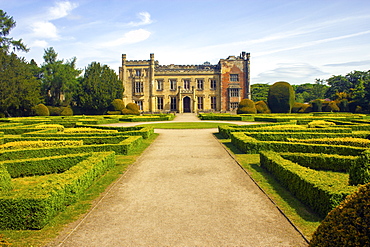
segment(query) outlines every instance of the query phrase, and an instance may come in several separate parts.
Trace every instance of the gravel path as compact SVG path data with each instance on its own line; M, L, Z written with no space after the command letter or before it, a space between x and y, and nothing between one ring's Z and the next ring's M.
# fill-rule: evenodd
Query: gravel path
M162 130L156 130L160 135L108 192L104 196L102 200L82 220L78 222L59 238L52 246L308 246L302 237L229 155L219 142L212 136L216 129L190 130ZM191 119L191 115L177 117L177 121L183 121Z

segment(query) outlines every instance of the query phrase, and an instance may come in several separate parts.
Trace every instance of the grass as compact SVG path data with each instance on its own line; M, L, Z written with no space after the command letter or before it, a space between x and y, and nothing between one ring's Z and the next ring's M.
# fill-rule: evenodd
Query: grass
M313 234L323 219L298 200L287 190L270 174L260 166L259 154L246 154L242 152L233 145L229 139L225 139L219 134L214 134L224 146L225 145L228 150L232 152L237 160L258 185L262 188L284 213L310 241Z
M221 123L207 122L167 122L165 123L158 123L138 125L140 127L144 127L151 126L156 129L201 129L218 128L218 126L223 125L234 126L238 124Z
M8 246L5 244L10 243L12 247L31 246L35 247L40 246L44 246L48 243L54 240L66 225L75 221L89 210L94 202L106 189L110 185L115 181L127 170L128 166L135 162L138 157L154 140L159 134L153 134L150 138L144 139L142 144L128 155L116 155L116 165L103 176L98 179L86 192L81 198L81 200L72 205L68 206L64 211L60 213L46 226L40 230L0 230L0 246Z

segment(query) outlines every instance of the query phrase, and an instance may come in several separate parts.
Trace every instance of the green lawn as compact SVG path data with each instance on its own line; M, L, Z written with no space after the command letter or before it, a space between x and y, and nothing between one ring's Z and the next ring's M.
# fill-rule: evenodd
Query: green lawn
M165 123L159 123L147 124L137 125L140 127L144 127L151 126L156 129L201 129L218 128L218 126L223 125L234 126L238 124L221 123L205 122L167 122Z

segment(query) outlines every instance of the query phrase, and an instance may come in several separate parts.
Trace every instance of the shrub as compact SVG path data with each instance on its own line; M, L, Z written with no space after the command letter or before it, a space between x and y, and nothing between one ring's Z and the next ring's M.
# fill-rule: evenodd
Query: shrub
M322 247L337 246L370 246L370 229L369 225L370 219L370 209L369 205L370 197L370 182L368 184L361 186L358 191L349 196L338 206L331 211L322 222L313 235L310 245L311 247L318 246Z
M60 114L62 116L73 116L73 112L72 108L68 107L62 107L62 110Z
M122 114L127 115L140 115L139 108L137 104L133 103L128 103L126 106L126 108L122 110Z
M271 113L271 111L266 102L267 101L259 101L255 103L255 108L256 106L257 113L262 113L267 114Z
M340 110L338 106L335 101L330 101L330 102L323 104L323 111L326 112L339 112Z
M63 110L59 107L51 106L47 106L48 110L49 110L50 116L60 116L62 111Z
M350 168L349 173L349 183L350 185L354 185L365 184L370 182L370 151L366 150L361 154L357 160L357 162Z
M319 99L317 99L311 102L312 106L312 111L315 112L322 112L322 101Z
M3 164L0 164L0 192L5 191L11 190L12 188L11 177L6 168Z
M272 113L290 113L295 101L295 97L294 90L291 85L287 82L280 81L275 83L271 86L270 86L268 94L268 105L271 110Z
M249 99L242 99L240 103L239 104L237 111L237 114L256 114L257 112L255 105L253 101Z
M322 128L335 126L336 124L332 122L328 122L323 120L315 120L309 123L308 124L308 128Z
M50 114L49 109L43 104L39 104L34 107L35 115L40 116L49 116Z
M307 104L295 102L292 108L292 113L297 113Z
M113 111L119 111L121 112L124 108L125 110L125 107L124 102L120 99L114 99L111 104L113 108Z

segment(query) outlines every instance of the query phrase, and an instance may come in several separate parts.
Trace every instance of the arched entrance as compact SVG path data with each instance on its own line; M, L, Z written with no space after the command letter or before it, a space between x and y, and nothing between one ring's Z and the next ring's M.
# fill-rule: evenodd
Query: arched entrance
M186 113L190 113L191 111L190 103L191 101L190 97L187 96L183 98L183 112Z

